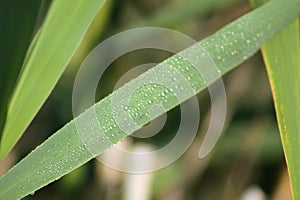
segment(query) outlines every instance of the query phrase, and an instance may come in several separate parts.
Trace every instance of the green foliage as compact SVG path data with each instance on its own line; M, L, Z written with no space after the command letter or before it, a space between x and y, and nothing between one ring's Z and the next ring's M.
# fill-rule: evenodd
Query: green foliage
M34 29L36 25L39 14L39 10L41 9L43 4L41 0L18 1L16 0L3 0L0 4L0 25L1 29L0 34L1 41L0 50L0 58L1 62L0 75L0 92L1 96L0 101L0 135L1 135L5 121L9 99L12 93L15 84L22 66L26 51L28 47L33 36Z
M274 0L231 23L210 37L169 58L125 85L97 103L73 120L67 124L21 161L0 179L0 199L14 199L23 197L31 193L68 173L82 165L131 133L143 126L151 120L148 114L149 108L155 104L161 104L166 112L197 93L219 77L212 75L208 83L198 71L197 67L186 61L192 59L201 62L209 56L216 64L220 74L224 74L254 54L263 43L298 17L300 13L300 2L296 0L290 0L288 4L283 0ZM32 59L28 58L28 64L34 65L48 66L49 61L65 65L76 47L84 31L77 27L76 37L69 41L61 56L62 61L51 56L49 60L42 57L35 62L34 58L40 53L35 50L43 44L45 48L50 44L42 31L31 54ZM121 130L119 125L128 125L128 120L121 115L118 124L116 120L116 113L122 113L128 95L140 84L145 86L136 90L132 96L126 109L135 121L137 126L129 124L130 131L126 133ZM83 8L82 13L82 24L86 18L91 19L90 12L83 12L95 7L92 3L85 5L85 1L82 1ZM39 73L60 74L62 69L52 70L47 67L45 72L30 71L35 76L40 77ZM163 79L167 85L175 86L173 91L153 83ZM29 85L22 89L28 96L35 82L29 80ZM52 6L62 12L67 4L59 1L54 1L63 8ZM51 55L61 49L49 48L47 54ZM18 89L12 105L16 106L19 98L24 99L18 96ZM59 38L68 35L67 28L59 34ZM53 23L44 23L43 31ZM23 71L23 77L29 76L29 71ZM57 37L57 42L53 41L53 45L58 45L60 41ZM37 85L35 93L42 92ZM179 93L183 96L179 99L175 98ZM164 112L158 111L155 116L156 117ZM16 114L15 119L24 119ZM210 71L208 66L204 66L204 70ZM49 85L47 95L43 93L46 97L51 89ZM181 89L189 92L180 93ZM34 107L26 108L29 112ZM45 79L46 83L52 81ZM92 118L95 113L97 118ZM192 88L192 90L186 90L186 88ZM22 128L17 129L22 132ZM68 52L64 52L67 48Z
M273 96L281 138L286 160L291 182L291 187L294 199L300 199L300 194L299 188L300 182L300 159L299 161L300 153L300 62L299 58L300 54L299 25L299 19L297 19L269 41L262 46L262 51L271 85ZM264 1L253 0L254 6L256 7Z
M166 6L166 8L160 9L160 11L142 21L134 23L133 24L137 26L147 25L148 26L154 26L171 27L176 25L181 22L185 19L188 19L195 16L204 15L213 10L217 8L222 6L239 2L240 0L213 0L207 1L191 0L187 0L189 1L176 2L172 4L171 2L169 3L173 5Z
M27 127L49 95L77 48L92 21L103 4L103 1L95 0L86 1L84 0L65 0L63 1L54 1L51 5L50 9L38 35L35 40L24 63L23 70L18 81L9 104L7 116L0 147L0 161L10 151Z

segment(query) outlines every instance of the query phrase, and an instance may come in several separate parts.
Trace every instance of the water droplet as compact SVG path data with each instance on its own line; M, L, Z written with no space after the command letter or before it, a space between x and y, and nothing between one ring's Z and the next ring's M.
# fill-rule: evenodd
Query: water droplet
M231 55L233 55L237 54L237 50L236 52L235 50L231 52Z

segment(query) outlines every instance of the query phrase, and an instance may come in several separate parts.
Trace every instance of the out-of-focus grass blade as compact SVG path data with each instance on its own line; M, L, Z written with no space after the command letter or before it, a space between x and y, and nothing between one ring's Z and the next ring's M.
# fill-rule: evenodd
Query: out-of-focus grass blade
M281 138L286 160L290 178L292 193L294 199L300 199L300 192L299 188L300 184L300 49L299 18L291 24L269 41L262 46L263 57L266 65L272 91ZM257 7L267 1L265 0L253 0L254 7Z
M3 132L0 149L0 161L7 154L18 140L51 92L67 64L71 58L92 21L103 4L105 0L64 0L62 1L53 1L47 16L34 46L32 49L14 92L8 108L7 119Z
M161 9L156 13L138 22L134 22L131 26L140 26L145 25L150 26L154 26L171 27L180 23L186 19L190 19L192 17L197 16L204 15L212 11L217 8L234 4L243 0L211 0L207 1L199 0L184 0L180 2L170 2L171 5L168 5Z
M300 61L299 20L296 20L290 25L262 47L263 56L265 61L273 95L276 110L278 125L280 130L281 138L286 160L291 182L293 198L296 199L300 199L300 192L299 188L300 184Z
M0 101L0 135L1 135L5 121L7 111L8 101L11 94L19 73L21 69L22 63L25 57L25 54L28 47L32 38L34 29L36 25L39 14L43 4L43 0L31 0L27 1L9 0L2 0L0 3L0 56L1 63L0 72L0 92L1 96Z
M89 52L100 38L105 30L107 24L109 20L109 16L110 16L114 1L110 0L105 3L101 9L97 14L94 19L85 35L80 44L80 45L73 56L71 61L70 62L71 67L70 67L66 69L74 72L75 74L78 69L77 68L72 65L74 65L79 67L80 64L84 59Z
M132 133L152 120L148 117L148 110L155 105L159 104L164 107L164 111L159 111L158 115L171 109L205 88L207 84L198 70L185 59L187 55L196 58L201 62L202 51L198 51L200 47L204 48L214 61L222 75L236 66L255 53L265 41L269 39L300 15L300 2L296 0L274 0L242 17L222 29L215 34L177 54L169 58L162 63L142 74L97 103L63 127L21 161L0 179L0 199L14 199L21 198L31 193L70 172L102 152L118 141L127 136L118 125L116 118L124 109L124 99L130 98L130 103L126 109L139 126L129 127ZM171 85L179 85L178 90L184 89L184 96L180 101L175 96L171 90L156 84L147 84L154 80L161 79L162 76ZM194 89L188 93L185 88L187 84ZM127 125L130 121L126 118L122 122ZM131 90L135 89L134 95L130 95ZM219 50L215 47L219 45L223 45ZM136 89L141 85L148 86ZM212 81L218 78L212 76ZM145 94L150 91L146 98ZM92 115L96 113L96 118Z

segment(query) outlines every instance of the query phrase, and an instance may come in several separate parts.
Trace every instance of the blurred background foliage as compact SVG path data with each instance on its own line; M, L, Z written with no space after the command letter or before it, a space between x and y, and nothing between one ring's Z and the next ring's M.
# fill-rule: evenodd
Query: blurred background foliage
M203 159L198 159L198 152L209 123L210 115L210 98L207 90L202 92L198 96L201 118L197 136L192 145L182 157L171 165L154 173L143 175L135 175L118 172L105 166L95 159L59 180L38 191L25 199L102 199L113 200L117 199L134 200L133 191L143 191L144 196L137 199L173 200L206 199L258 199L290 199L290 190L282 148L276 122L271 93L264 65L259 52L239 67L223 77L227 93L228 107L227 122L221 138L209 156ZM95 20L53 92L21 139L15 147L0 165L0 174L4 174L7 170L53 133L72 119L72 89L75 76L81 63L90 50L102 41L116 33L129 28L148 26L156 26L168 28L182 32L198 41L210 35L223 26L242 15L250 10L250 4L245 0L128 0L115 0L108 1ZM33 6L29 5L19 10L10 11L2 6L0 14L1 29L11 23L13 16L19 14L23 16L23 22L13 21L14 26L9 36L1 34L1 41L8 42L0 45L13 48L1 50L1 56L9 52L19 52L16 59L10 58L5 60L14 60L19 69L27 48L38 23L36 19L42 20L51 1L47 0L43 4L44 8L42 13L36 12L43 2ZM172 55L168 52L150 49L145 49L129 53L121 57L112 64L100 80L97 95L98 100L112 92L117 82L127 71L136 66L146 63L157 63ZM168 112L166 123L162 130L153 138L147 139L128 138L128 146L146 144L156 148L165 144L173 137L177 130L180 119L180 108ZM1 105L6 104L9 94L1 91L5 96L1 98ZM1 66L1 85L7 72ZM12 76L17 77L17 73L11 69ZM5 11L12 15L4 15ZM9 64L2 61L3 66Z

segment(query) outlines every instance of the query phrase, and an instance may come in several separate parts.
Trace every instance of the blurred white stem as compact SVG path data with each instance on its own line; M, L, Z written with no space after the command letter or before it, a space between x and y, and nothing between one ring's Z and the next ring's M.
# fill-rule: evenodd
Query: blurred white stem
M248 188L243 192L243 193L240 199L241 200L266 200L266 196L260 187L256 186L252 186Z
M151 194L152 184L153 173L145 173L143 174L126 174L124 177L124 200L148 200L151 198ZM147 163L140 163L139 160L135 159L132 157L128 159L128 164L132 166L141 165L147 165L154 166L153 162L155 162L155 160L147 159ZM133 150L134 153L139 153L148 152L152 150L152 148L148 145L136 145Z

